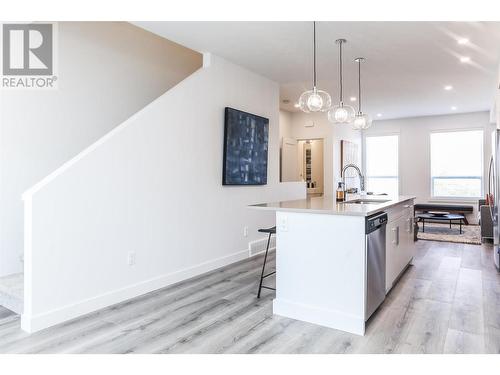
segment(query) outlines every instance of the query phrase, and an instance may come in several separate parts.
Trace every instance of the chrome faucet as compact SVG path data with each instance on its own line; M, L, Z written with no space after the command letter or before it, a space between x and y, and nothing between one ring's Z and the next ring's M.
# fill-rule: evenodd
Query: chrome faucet
M354 168L357 172L359 178L360 184L360 189L361 191L365 191L365 185L364 181L365 179L359 167L354 164L348 164L344 166L341 173L342 182L345 189L345 171L349 168Z

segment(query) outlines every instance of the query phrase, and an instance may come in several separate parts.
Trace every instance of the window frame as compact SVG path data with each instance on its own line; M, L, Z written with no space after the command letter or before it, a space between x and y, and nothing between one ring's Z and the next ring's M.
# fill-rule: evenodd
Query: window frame
M364 134L363 137L363 154L362 158L363 162L363 173L365 177L365 181L366 187L368 184L368 178L396 178L397 180L397 196L401 195L401 168L400 145L400 132L372 132L374 133ZM397 159L398 163L397 172L397 176L373 176L369 176L367 172L367 154L366 139L376 137L386 137L389 136L397 136Z
M469 128L447 129L441 129L431 130L429 133L429 142L428 146L429 154L429 185L429 196L431 200L440 201L459 201L463 202L468 201L475 201L484 197L484 186L485 182L484 179L485 175L484 166L484 157L485 135L484 127L467 127ZM466 132L470 132L472 131L478 131L482 132L481 153L481 173L480 177L481 185L480 195L476 197L460 196L450 196L434 195L434 188L433 181L435 177L432 174L432 135L435 134ZM478 176L458 176L448 177L445 178L451 178L458 179L462 178L467 179L475 178Z

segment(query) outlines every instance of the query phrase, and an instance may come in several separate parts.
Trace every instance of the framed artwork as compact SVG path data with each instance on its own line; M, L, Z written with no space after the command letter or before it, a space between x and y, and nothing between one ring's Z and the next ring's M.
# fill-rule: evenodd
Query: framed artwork
M345 165L350 164L354 164L360 167L360 158L359 147L357 143L345 140L341 140L341 151L340 149L341 157L341 171ZM357 176L356 172L352 169L348 169L345 176L349 178Z
M263 185L267 184L268 144L269 140L269 119L231 108L225 107L225 114L224 141L223 166L223 185Z

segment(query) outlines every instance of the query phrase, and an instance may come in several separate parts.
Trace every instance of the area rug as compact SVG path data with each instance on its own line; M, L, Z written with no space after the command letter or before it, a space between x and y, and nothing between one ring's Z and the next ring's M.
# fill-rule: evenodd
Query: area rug
M481 245L480 226L478 225L462 225L462 235L460 233L458 224L452 226L450 230L449 224L439 223L433 223L425 222L425 233L422 232L422 223L418 223L419 227L418 238L420 240L426 240L459 243L474 244Z

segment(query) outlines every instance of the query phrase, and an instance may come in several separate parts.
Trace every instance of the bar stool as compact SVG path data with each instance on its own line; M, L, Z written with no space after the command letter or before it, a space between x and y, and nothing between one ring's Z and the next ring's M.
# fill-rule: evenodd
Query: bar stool
M276 273L276 271L274 271L268 274L264 275L267 259L270 242L272 234L276 234L276 226L269 228L259 229L258 232L263 233L269 233L266 249L260 280L259 288L257 298L260 298L261 290L263 288L272 290L276 290L277 289L271 287L265 286L262 285L264 278L265 278L272 275Z

